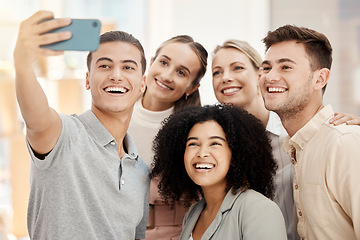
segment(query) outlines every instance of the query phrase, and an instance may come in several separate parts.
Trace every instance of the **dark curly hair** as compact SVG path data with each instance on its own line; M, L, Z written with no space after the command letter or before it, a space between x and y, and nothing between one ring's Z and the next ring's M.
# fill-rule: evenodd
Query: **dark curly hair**
M250 188L261 193L267 197L272 199L274 190L273 179L277 167L272 154L272 149L264 127L258 119L246 111L229 104L218 104L209 106L192 106L175 113L163 121L163 126L159 131L153 142L154 158L152 165L151 178L159 178L159 192L167 204L171 206L183 199L186 207L189 207L194 201L198 201L202 193L201 187L195 184L188 175L185 169L184 162L184 156L188 134L195 124L212 120L216 121L222 128L225 134L228 145L232 153L232 157L229 171L226 177L227 183L227 192L231 187L234 194L239 189L245 190Z

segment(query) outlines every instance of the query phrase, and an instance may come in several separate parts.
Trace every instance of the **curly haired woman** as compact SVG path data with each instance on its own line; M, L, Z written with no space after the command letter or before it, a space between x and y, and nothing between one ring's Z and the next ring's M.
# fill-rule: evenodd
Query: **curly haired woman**
M270 144L264 128L259 120L245 111L231 105L216 105L202 107L198 106L188 108L172 115L165 121L154 141L154 158L152 176L159 178L159 185L160 193L170 206L174 206L180 199L184 199L186 207L196 202L185 216L183 224L183 229L180 239L188 240L207 239L286 239L286 232L283 216L277 205L268 198L273 198L273 178L276 168Z

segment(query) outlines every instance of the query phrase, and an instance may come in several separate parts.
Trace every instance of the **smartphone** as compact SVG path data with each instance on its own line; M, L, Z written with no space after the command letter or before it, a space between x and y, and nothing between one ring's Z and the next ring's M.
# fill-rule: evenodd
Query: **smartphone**
M101 24L98 19L73 19L70 25L60 28L55 29L48 32L49 33L54 33L58 32L69 31L72 33L72 37L67 40L40 46L43 48L54 50L73 51L93 51L97 50L100 40L100 35L99 37ZM46 20L51 20L50 18Z

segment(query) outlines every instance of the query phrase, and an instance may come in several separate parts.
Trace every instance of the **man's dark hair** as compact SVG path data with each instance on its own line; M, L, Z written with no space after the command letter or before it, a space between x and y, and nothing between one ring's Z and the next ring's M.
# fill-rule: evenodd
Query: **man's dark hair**
M285 25L280 27L273 31L269 31L263 41L265 43L266 51L273 45L280 42L289 41L295 40L298 43L302 43L309 58L311 70L314 71L322 68L326 68L331 69L332 61L332 48L330 43L327 37L323 34L311 29L303 27L299 27L292 25ZM323 88L323 92L325 92L326 84Z
M121 31L110 31L105 33L100 36L100 44L110 42L116 42L118 41L128 43L134 45L139 51L141 55L142 74L144 74L146 69L146 60L144 50L139 40L137 39L132 35L128 33ZM87 66L89 72L90 68L92 59L92 52L89 52L88 56L87 57Z

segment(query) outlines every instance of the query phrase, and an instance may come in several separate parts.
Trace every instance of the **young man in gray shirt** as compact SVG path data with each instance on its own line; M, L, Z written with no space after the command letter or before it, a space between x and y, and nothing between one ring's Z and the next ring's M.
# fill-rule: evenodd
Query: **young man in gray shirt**
M31 160L31 188L28 212L28 226L30 239L137 239L144 238L148 214L149 182L149 169L138 155L135 147L127 132L134 104L140 94L144 91L146 62L143 49L139 41L129 34L119 31L109 32L101 35L99 49L88 54L88 71L86 75L86 89L91 91L92 99L91 109L80 115L67 115L59 114L49 106L46 96L38 82L32 66L38 56L52 56L62 54L62 52L45 49L39 46L68 39L72 36L68 32L52 34L43 34L50 30L71 24L71 19L58 19L42 22L42 20L54 17L52 12L40 11L21 23L18 39L14 52L14 58L16 74L16 93L21 112L26 125L26 134Z

